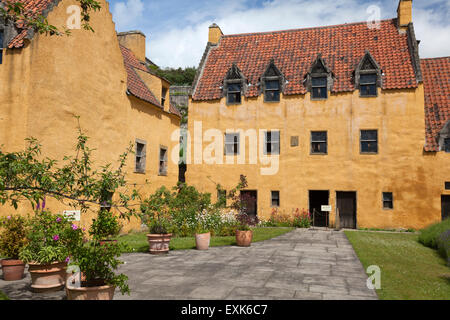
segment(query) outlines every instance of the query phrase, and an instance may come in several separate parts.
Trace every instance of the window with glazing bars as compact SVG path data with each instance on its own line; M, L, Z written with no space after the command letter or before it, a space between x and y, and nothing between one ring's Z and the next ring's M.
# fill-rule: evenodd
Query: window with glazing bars
M225 154L228 155L238 155L239 153L240 141L240 137L239 133L228 133L226 134L225 135Z
M242 87L241 83L229 83L227 86L227 103L230 104L240 104L241 102L241 91Z
M327 99L328 92L327 91L327 77L312 77L311 81L312 89L312 98L315 99Z
M377 74L375 73L373 73L368 74L361 74L360 77L360 96L376 96L377 94Z
M378 134L377 130L361 130L361 135L360 139L361 143L361 153L378 153Z
M265 101L268 102L279 102L280 100L280 84L279 80L266 80L265 83Z
M2 30L0 30L0 64L2 64L3 52L4 46L3 48L4 35L4 31Z
M393 193L389 192L384 192L383 195L383 208L386 209L393 209Z
M445 140L444 138L444 151L448 153L450 153L450 138L446 138Z
M311 153L314 154L327 154L327 132L325 131L320 131L318 132L311 132Z
M167 148L163 147L160 147L160 151L159 166L159 175L167 175L168 161L168 152Z
M267 131L265 133L264 154L266 155L270 154L271 155L279 155L280 153L280 132L278 131Z
M280 192L278 191L272 191L271 194L271 206L274 207L279 207L280 205Z
M135 172L140 173L145 173L146 152L146 144L141 141L136 141L135 164Z

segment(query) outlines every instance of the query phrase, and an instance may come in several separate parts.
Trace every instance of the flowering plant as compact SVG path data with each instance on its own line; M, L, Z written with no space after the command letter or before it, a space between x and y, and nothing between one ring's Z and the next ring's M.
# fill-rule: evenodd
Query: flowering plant
M36 211L35 216L30 219L28 224L27 245L20 250L19 258L26 263L51 264L49 263L65 261L68 262L75 249L83 243L83 232L78 226L74 224L67 218L60 214L52 214L51 212L43 210L44 211Z
M26 218L19 216L8 216L0 219L0 256L1 256L13 259L18 259L20 250L27 244L26 233Z

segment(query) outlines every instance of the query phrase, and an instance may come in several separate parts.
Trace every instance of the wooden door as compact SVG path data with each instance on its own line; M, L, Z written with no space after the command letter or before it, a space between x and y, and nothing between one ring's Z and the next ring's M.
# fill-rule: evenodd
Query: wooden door
M339 214L340 224L340 228L356 229L356 192L337 192L337 207Z

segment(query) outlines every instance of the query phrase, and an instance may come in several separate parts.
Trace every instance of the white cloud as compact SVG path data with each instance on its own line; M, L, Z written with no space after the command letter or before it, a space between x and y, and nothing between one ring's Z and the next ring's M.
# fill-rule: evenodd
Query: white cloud
M194 12L183 18L190 23L184 28L175 28L155 33L149 37L147 44L147 54L151 60L163 67L198 66L207 42L209 26L213 22L217 23L225 34L259 32L329 25L365 21L371 16L366 10L371 5L375 4L381 7L382 18L392 18L396 16L396 8L391 12L392 5L388 8L377 2L363 3L357 0L324 0L320 1L298 0L275 0L263 2L262 7L250 9L246 8L242 1L232 0L221 6L207 6L204 10ZM449 39L450 27L448 23L444 24L447 12L434 12L430 9L420 7L415 9L414 14L416 34L417 38L422 40L421 47L421 57L450 55L450 43ZM214 21L209 17L215 16Z
M114 20L116 24L116 28L120 30L121 29L127 29L135 27L139 21L139 19L143 17L144 9L144 3L140 0L128 0L125 2L118 2L114 4L113 11Z

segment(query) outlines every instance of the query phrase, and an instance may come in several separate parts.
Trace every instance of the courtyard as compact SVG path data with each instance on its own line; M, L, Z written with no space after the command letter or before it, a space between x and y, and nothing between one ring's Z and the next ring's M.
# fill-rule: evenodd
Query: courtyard
M121 258L125 263L118 270L128 276L131 294L123 296L116 292L114 300L292 300L358 300L379 299L374 290L369 290L366 284L367 276L361 263L344 233L322 229L297 229L289 233L263 242L254 243L248 249L232 246L211 248L206 251L188 250L172 251L166 256L155 256L145 253L124 254ZM67 299L64 291L48 294L31 293L29 273L25 279L10 284L0 279L0 289L12 300L58 300Z

